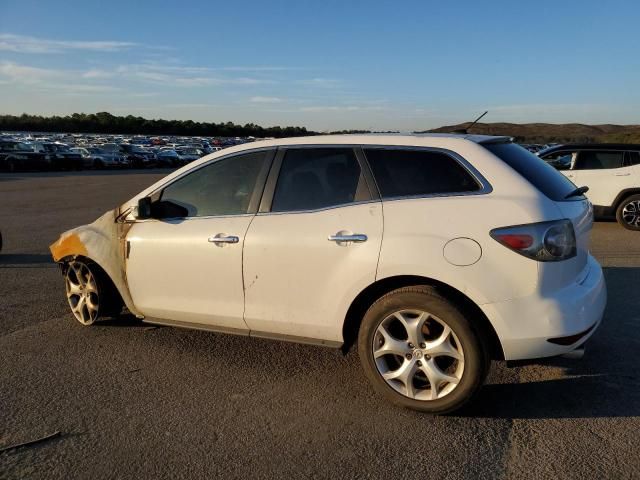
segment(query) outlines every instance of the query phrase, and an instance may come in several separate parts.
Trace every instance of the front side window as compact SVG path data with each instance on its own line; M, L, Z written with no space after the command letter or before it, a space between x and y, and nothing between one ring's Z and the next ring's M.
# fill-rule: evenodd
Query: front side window
M168 186L162 191L159 201L152 205L153 216L157 218L193 217L228 215L237 215L249 213L249 206L257 181L266 161L267 152L255 152L220 160L197 170L177 180Z
M480 186L470 173L456 160L449 155L441 152L425 150L390 149L368 148L364 150L381 194L382 198L386 198L460 193L478 191Z
M619 168L623 166L624 151L581 151L578 155L574 169L579 170L588 170L611 169Z
M313 210L343 205L367 199L369 194L356 157L352 148L302 148L300 149L289 149L285 152L276 186L272 203L271 211L276 212Z

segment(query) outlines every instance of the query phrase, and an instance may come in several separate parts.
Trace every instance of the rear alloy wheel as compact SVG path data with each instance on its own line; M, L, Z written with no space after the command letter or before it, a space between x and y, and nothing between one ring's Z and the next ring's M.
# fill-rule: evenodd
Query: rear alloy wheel
M358 349L364 370L375 389L400 406L430 413L448 413L459 408L473 396L482 384L488 371L489 360L476 333L455 306L437 294L433 288L426 286L400 288L382 297L371 306L363 319L358 338Z
M625 228L631 230L640 230L640 195L632 195L623 200L618 207L616 213L616 220Z

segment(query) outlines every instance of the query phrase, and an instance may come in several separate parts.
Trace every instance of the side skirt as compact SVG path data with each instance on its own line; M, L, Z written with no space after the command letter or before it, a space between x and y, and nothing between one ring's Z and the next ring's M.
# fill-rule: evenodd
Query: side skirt
M190 329L245 336L256 338L269 339L295 343L313 345L334 348L341 348L342 342L304 337L267 332L251 331L247 329L239 329L227 327L221 327L213 325L185 322L167 319L163 319L148 317L141 320L145 323L164 326Z

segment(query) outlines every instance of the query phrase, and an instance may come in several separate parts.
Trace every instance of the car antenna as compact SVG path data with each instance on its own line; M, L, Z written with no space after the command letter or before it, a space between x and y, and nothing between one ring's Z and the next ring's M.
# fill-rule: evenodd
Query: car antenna
M487 111L486 111L482 114L471 123L468 127L454 130L453 133L468 134L468 130L469 130L481 119L489 112Z

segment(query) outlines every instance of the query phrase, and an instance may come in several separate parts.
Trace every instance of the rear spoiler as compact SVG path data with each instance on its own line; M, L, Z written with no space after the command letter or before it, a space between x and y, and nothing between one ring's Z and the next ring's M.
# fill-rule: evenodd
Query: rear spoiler
M495 137L490 137L479 141L476 143L483 144L492 144L509 143L513 143L514 141L514 137L504 136L497 136Z

